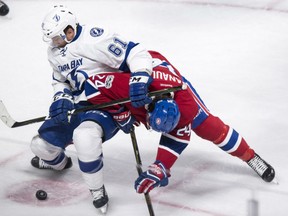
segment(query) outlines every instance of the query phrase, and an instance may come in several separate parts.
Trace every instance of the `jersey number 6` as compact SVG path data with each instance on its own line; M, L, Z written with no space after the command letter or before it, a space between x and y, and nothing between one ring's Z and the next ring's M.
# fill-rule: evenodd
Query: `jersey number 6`
M120 57L122 54L124 49L125 50L127 46L127 43L126 43L122 41L118 38L114 37L116 38L113 39L114 43L109 44L108 48L109 52L110 52L117 57Z

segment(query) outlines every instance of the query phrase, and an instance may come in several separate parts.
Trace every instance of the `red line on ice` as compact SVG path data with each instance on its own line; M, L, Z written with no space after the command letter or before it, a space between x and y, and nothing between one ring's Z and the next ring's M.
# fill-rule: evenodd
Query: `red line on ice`
M193 212L203 213L211 216L226 216L228 215L223 215L223 214L212 212L210 211L197 208L196 208L185 206L178 204L167 202L159 200L157 200L153 199L153 202L156 202L163 205L176 208L185 210Z
M7 159L0 161L0 166L4 166L13 161L16 161L14 160L24 154L25 151L21 151L23 152L20 152L7 158Z

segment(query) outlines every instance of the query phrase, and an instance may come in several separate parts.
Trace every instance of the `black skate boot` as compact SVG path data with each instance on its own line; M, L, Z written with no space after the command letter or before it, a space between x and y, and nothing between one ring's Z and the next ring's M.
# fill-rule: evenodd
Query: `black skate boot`
M95 208L100 210L102 214L106 214L108 206L108 202L109 200L104 184L102 187L96 190L90 190L91 193L93 198L93 204L95 207Z
M36 156L31 159L31 165L36 168L41 169L49 169L56 170L53 167L46 163L41 159L37 156ZM72 167L72 161L70 157L68 157L67 160L65 167L62 169L67 169Z
M274 178L275 176L275 172L274 168L265 161L257 154L255 153L254 157L247 162L247 163L262 179L267 182L271 182Z

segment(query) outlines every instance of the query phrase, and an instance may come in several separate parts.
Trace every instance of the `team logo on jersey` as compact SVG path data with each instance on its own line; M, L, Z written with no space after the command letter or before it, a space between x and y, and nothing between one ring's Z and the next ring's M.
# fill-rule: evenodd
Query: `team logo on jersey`
M65 57L66 55L67 47L63 48L60 50L60 52L62 57Z
M106 77L105 84L105 88L108 89L112 87L112 84L114 77L113 75L110 75Z
M102 35L104 31L103 29L94 27L94 29L93 27L90 31L90 35L93 37L98 37Z

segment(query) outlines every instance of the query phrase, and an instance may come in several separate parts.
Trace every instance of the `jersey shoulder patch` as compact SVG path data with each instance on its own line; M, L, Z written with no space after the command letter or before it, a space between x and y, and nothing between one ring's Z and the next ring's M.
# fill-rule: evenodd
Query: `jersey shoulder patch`
M90 31L90 35L93 37L98 37L100 36L104 33L104 29L95 27L93 27Z

